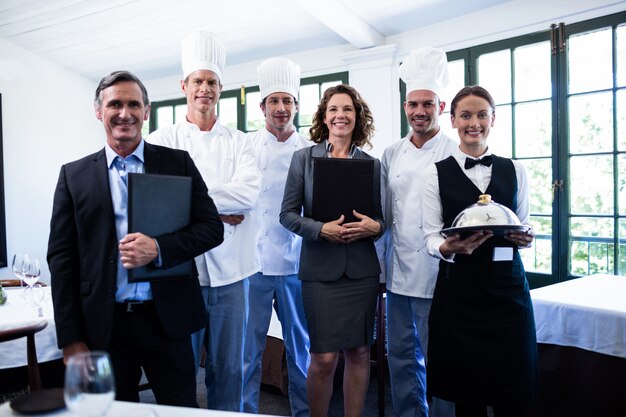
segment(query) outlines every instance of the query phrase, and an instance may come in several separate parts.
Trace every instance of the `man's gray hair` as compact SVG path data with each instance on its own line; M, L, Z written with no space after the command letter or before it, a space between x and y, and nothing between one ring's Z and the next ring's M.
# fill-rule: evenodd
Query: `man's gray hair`
M128 71L115 71L102 78L95 92L94 104L100 109L102 102L102 91L111 86L120 82L127 82L125 81L135 82L140 88L142 92L144 106L149 106L150 104L147 91L145 87L138 77Z

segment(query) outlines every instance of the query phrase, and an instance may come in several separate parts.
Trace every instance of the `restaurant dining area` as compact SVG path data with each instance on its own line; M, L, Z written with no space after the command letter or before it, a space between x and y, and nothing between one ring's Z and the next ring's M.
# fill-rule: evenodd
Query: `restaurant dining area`
M114 0L0 1L0 417L207 417L247 415L317 417L626 417L626 0L288 0Z

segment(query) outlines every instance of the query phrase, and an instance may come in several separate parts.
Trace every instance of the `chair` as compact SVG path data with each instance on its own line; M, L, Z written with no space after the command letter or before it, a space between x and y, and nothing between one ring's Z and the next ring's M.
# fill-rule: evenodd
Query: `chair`
M31 392L41 389L41 379L37 357L35 341L35 334L46 328L48 324L47 320L43 320L34 324L0 331L0 343L26 337L27 339L27 361L29 385Z
M385 297L386 289L385 284L380 284L377 300L376 333L375 348L376 346L376 357L375 361L377 368L377 377L378 381L377 385L378 391L378 417L385 417L385 387L387 364L386 341L386 301Z

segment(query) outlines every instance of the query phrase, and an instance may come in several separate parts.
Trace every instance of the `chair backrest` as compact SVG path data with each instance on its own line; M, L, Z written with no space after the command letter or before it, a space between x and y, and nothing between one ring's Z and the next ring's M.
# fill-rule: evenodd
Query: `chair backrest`
M0 285L3 287L18 287L22 286L22 284L21 280L17 279L1 279L0 281ZM43 287L47 286L45 283L39 282L38 283Z
M0 285L2 285L4 287L17 287L21 286L21 280L17 279L3 279L1 280L0 281Z
M30 391L36 391L41 389L41 378L38 364L35 341L35 334L46 328L48 323L45 319L36 323L30 325L4 330L0 330L0 343L26 337L27 339L27 358L29 379Z

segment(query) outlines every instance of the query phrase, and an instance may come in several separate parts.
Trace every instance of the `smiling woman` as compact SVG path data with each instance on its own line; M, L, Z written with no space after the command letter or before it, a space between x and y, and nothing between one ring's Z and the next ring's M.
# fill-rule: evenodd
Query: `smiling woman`
M2 134L2 112L1 93L0 96L0 267L7 267L6 228L5 219L4 198L4 187L3 164Z

